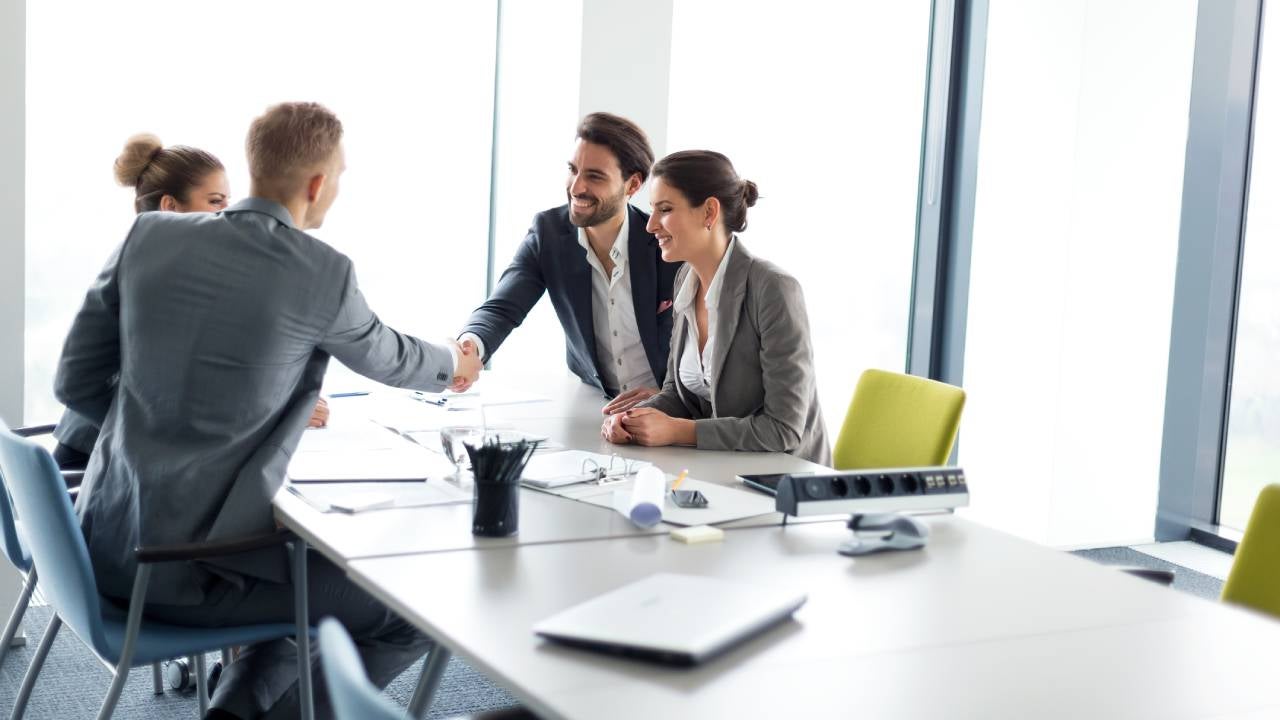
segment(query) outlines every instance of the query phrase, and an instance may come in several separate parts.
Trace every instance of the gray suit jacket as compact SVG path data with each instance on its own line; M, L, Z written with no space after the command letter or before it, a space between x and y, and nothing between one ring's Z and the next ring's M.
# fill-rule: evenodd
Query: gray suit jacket
M286 209L275 203L251 197L218 214L143 213L92 286L66 340L56 378L56 395L67 407L102 428L86 472L81 508L82 524L100 589L109 596L128 597L136 566L133 555L136 546L220 540L270 532L274 527L271 499L284 480L287 463L311 415L330 356L368 377L397 386L438 392L451 381L454 361L448 348L428 344L384 326L364 302L349 258L294 227ZM216 576L239 583L248 577L284 582L288 569L284 550L275 548L204 563L161 563L155 569L147 601L183 605L200 603Z
M640 404L660 410L673 417L695 419L697 448L702 449L785 452L830 467L830 449L817 395L812 348L802 290L797 280L770 263L752 256L738 239L723 275L711 369L713 383L711 404L687 389L679 380L678 364L688 341L688 320L681 316L674 323L667 374L662 391ZM677 293L691 269L686 263L674 280Z

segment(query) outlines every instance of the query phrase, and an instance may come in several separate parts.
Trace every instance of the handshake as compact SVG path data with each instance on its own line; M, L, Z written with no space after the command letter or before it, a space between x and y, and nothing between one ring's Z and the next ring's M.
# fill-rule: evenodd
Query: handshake
M453 340L449 341L458 352L458 356L453 379L450 389L455 392L465 392L478 379L483 366L479 351L474 342L470 338L459 343Z

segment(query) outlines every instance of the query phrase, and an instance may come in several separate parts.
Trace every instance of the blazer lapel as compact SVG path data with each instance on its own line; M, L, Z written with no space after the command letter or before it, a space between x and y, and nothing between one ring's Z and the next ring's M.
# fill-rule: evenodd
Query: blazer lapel
M655 357L660 347L657 318L659 306L657 291L657 269L659 254L656 244L656 238L645 230L644 216L628 204L629 220L628 259L632 297L639 336L655 379L661 376L667 362L667 357Z
M753 259L739 240L735 239L728 266L722 279L724 284L720 291L714 340L713 355L710 361L711 367L711 376L717 388L721 387L722 370L741 317L749 272ZM712 395L713 412L717 404L715 394Z

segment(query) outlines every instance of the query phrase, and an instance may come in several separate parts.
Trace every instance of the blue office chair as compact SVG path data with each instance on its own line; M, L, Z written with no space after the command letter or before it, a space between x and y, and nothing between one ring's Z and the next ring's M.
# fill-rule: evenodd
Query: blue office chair
M21 718L40 671L58 631L64 623L114 672L114 678L98 716L101 720L111 716L131 667L189 654L196 658L197 689L201 716L207 712L208 698L205 682L204 653L235 645L244 645L297 635L297 625L283 623L217 628L192 628L142 620L142 611L152 564L157 562L186 561L236 554L286 542L291 537L283 532L238 541L137 549L138 568L127 613L99 594L84 539L60 473L49 453L30 441L17 436L0 421L0 471L17 514L23 521L24 537L34 568L39 570L42 591L55 612L36 651L15 702L12 718ZM309 662L301 663L304 690L310 688ZM299 643L301 652L309 645L308 638Z
M3 472L0 472L0 549L8 560L24 579L24 586L0 637L0 664L4 660L24 616L37 581L37 575L33 569L30 554L21 537L20 530L5 487Z
M368 679L355 646L341 623L332 618L324 618L319 625L319 644L322 671L335 717L339 720L353 719L374 720L405 720L406 712L386 699Z

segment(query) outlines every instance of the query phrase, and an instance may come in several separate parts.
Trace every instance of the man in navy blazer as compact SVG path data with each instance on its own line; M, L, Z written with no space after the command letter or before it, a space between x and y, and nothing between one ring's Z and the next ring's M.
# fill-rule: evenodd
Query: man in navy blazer
M618 403L634 404L657 392L665 378L671 334L673 287L679 264L663 262L654 237L645 230L649 215L628 204L648 176L654 157L644 132L629 120L606 113L591 113L580 122L566 185L568 204L536 214L528 234L491 296L472 313L459 339L474 344L486 361L492 357L512 330L520 324L546 291L565 331L567 365L585 383L596 386Z

